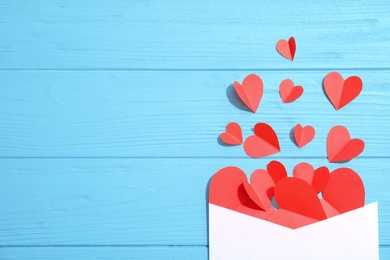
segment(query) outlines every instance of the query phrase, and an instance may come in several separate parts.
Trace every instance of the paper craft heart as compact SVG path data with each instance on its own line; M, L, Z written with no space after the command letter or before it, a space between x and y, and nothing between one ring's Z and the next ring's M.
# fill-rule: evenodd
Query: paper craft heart
M283 180L286 176L287 178L287 172L284 165L278 161L274 160L267 165L267 171L269 175L272 179L275 186L282 178Z
M257 158L266 156L280 152L280 147L277 135L276 134L272 127L265 123L257 123L254 128L254 135L247 138L244 143L244 149L247 154L252 157Z
M238 95L244 104L255 114L257 110L261 100L263 93L263 83L260 77L255 74L250 74L243 80L242 84L240 84L236 81L234 81L234 87Z
M281 81L279 88L280 97L281 97L283 103L289 103L294 101L299 98L302 94L304 90L302 86L294 86L294 82L289 79L288 79Z
M296 49L296 45L294 37L291 37L288 41L288 43L286 40L282 39L277 42L276 47L277 51L285 58L289 60L293 61L295 55Z
M339 73L335 72L331 72L325 76L323 83L325 92L328 98L336 110L338 110L345 106L349 103L359 95L362 89L362 80L357 76L352 76L348 78L344 81L343 77Z
M242 132L241 128L239 124L234 122L230 122L226 127L226 132L225 132L221 134L220 135L221 140L227 144L234 145L238 145L242 144Z
M306 145L312 141L315 135L315 129L311 126L307 126L303 127L299 124L297 124L294 128L294 137L296 145L300 148L301 148Z
M350 135L347 129L343 126L334 126L328 133L326 145L327 149L328 161L331 162L338 162L347 161L352 159L358 156L364 149L365 144L362 140L358 139L350 139Z
M322 220L326 219L326 215L323 209L320 201L312 187L305 181L298 178L287 177L280 181L278 183L275 187L275 191L274 194L276 202L279 206L281 208L301 215L318 220Z
M223 207L259 218L265 219L276 210L272 207L269 207L267 212L257 205L262 203L256 191L248 184L246 174L238 167L229 166L221 169L212 177L209 189L209 203Z
M271 206L271 201L274 194L274 189L275 185L274 182L267 171L262 169L258 169L253 172L250 177L251 184L254 190L256 191L257 195L261 200L265 208L263 209L268 210Z
M314 170L313 166L305 162L302 162L294 167L293 172L293 177L301 179L305 181L312 186L312 187L316 193L317 194L321 192L327 184L329 179L329 172L328 168L324 166Z
M361 179L358 174L351 169L347 168L340 168L335 170L330 174L329 181L324 189L322 194L324 199L337 210L341 214L364 206L365 196L365 192L363 183Z

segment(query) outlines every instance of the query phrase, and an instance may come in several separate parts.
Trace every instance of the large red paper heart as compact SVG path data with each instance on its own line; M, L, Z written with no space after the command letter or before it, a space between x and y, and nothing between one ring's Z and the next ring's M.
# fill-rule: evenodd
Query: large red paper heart
M299 148L301 148L307 144L312 141L315 135L315 129L311 126L307 126L303 127L299 124L297 124L294 128L294 137L296 144Z
M324 166L314 170L313 166L305 162L302 162L294 167L293 172L293 176L296 178L302 179L312 186L316 193L317 194L321 192L324 188L328 182L329 178L329 172L328 168Z
M352 76L348 78L344 81L343 77L339 73L335 72L331 72L325 76L323 83L325 92L330 101L336 110L340 109L349 103L359 95L362 89L362 80L357 76Z
M281 97L283 103L289 103L294 101L299 98L302 94L304 90L302 86L294 86L294 82L289 79L288 79L281 81L279 88L280 97Z
M225 132L221 134L220 135L221 140L226 143L232 145L238 145L242 144L242 132L241 128L239 124L234 122L230 122L226 127L226 132Z
M314 190L307 182L298 178L287 177L278 182L279 183L275 186L275 190L274 194L276 203L278 204L280 208L314 219L318 220L322 220L326 219L326 215L322 207L321 203Z
M209 189L209 203L229 209L246 214L263 219L266 219L275 209L271 207L266 211L261 208L256 204L260 201L255 198L256 202L251 198L257 195L253 189L249 188L249 195L246 189L248 186L247 175L238 167L229 166L221 169L212 177Z
M255 74L250 74L243 80L242 84L240 84L236 81L234 81L234 87L238 95L245 105L255 114L257 110L261 100L263 93L263 83L260 77Z
M291 37L288 41L288 43L286 40L282 39L277 42L276 47L277 50L283 57L292 61L294 58L296 49L296 45L294 37Z
M350 139L350 135L347 129L343 126L334 126L329 132L327 138L327 143L326 143L328 159L329 162L338 162L347 161L352 159L358 156L364 149L365 143L360 139Z
M247 138L244 143L244 149L247 154L252 157L257 158L266 156L280 152L280 147L277 135L276 134L272 127L265 123L257 123L254 128L254 135Z
M364 206L365 198L365 192L363 183L361 179L358 174L349 168L340 168L333 171L330 175L328 183L322 192L323 198L341 214Z

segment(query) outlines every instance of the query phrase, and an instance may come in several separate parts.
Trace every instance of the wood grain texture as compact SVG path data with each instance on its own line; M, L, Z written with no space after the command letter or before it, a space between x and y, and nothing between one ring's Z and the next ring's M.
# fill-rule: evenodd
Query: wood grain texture
M165 259L176 260L185 260L189 259L204 260L208 260L208 249L205 247L188 248L188 247L159 248L151 247L146 248L128 247L80 247L76 248L72 247L49 247L39 248L0 248L0 259L31 259L31 258L44 260L61 259L83 259L87 260L98 259L128 259L141 260L148 259L161 260ZM390 259L390 248L380 246L380 253L381 259Z
M235 0L227 2L222 0L214 1L183 1L179 0L159 1L75 1L62 1L41 0L37 1L0 1L0 51L1 55L0 68L7 69L200 69L229 69L248 68L252 69L289 68L389 68L390 47L388 33L390 29L390 6L386 0L378 1L303 1ZM293 63L280 57L275 50L275 44L281 38L287 38L294 35L297 42L297 55Z
M390 100L388 75L390 70L390 1L285 1L281 0L151 1L136 0L86 1L68 0L0 1L0 207L0 259L183 259L196 260L208 258L206 189L210 178L218 169L230 165L240 166L248 174L257 168L264 168L270 160L277 159L285 163L289 171L299 162L307 161L315 166L351 167L362 176L366 189L366 202L379 201L380 259L390 259L390 151ZM218 136L231 120L240 123L246 136L251 135L253 124L264 121L274 127L280 138L282 153L262 159L249 159L241 147L227 147L218 143ZM329 129L338 124L347 126L353 137L363 138L367 146L361 156L345 164L327 164L324 140ZM334 69L344 76L357 75L362 78L364 87L360 96L346 107L336 112L322 92L322 78ZM257 115L247 112L230 87L234 80L240 81L250 73L259 73L265 84L265 93ZM317 132L315 140L303 149L298 149L289 138L290 129L297 123L314 125ZM282 104L278 92L279 83L288 77L305 88L303 96L292 104ZM276 41L293 36L297 42L296 58L293 63L281 57L275 50Z
M0 248L0 259L38 259L42 260L65 259L63 260L76 259L90 260L97 259L108 259L145 260L182 260L191 259L204 260L208 259L208 250L206 246L180 247L182 246L170 247L157 246L151 247L137 247L107 246L105 247L16 247Z
M218 144L218 137L225 129L226 124L232 121L240 122L245 137L252 135L252 128L258 122L265 122L271 125L279 136L282 152L272 157L326 157L325 142L329 129L335 125L346 125L353 138L361 138L367 143L362 157L389 156L390 136L390 120L390 98L388 90L388 73L384 71L342 71L343 76L357 75L361 77L364 83L363 91L359 97L346 107L336 112L322 91L322 79L329 71L313 71L256 72L264 79L265 91L259 110L256 114L240 109L244 107L231 86L234 80L240 81L251 72L234 71L224 72L23 72L0 72L0 83L5 87L0 89L0 156L7 157L204 157L247 157L242 147L228 147ZM298 123L314 126L317 131L315 140L303 149L298 149L290 139L290 131ZM290 78L297 84L301 84L305 89L303 96L291 104L282 104L278 91L280 82L286 78Z
M37 245L147 245L207 245L207 187L211 176L221 168L232 165L240 167L249 175L253 170L266 167L270 160L234 159L130 159L1 159L0 164L0 172L4 173L0 185L0 203L2 207L0 218L0 245L6 246ZM390 241L389 229L390 193L388 187L390 166L382 164L382 159L355 159L341 167L350 167L360 174L365 184L366 192L366 203L379 201L380 245L388 245ZM297 158L280 160L286 165L290 175L294 166L304 160ZM316 167L324 165L334 169L341 165L330 165L321 159L306 160Z

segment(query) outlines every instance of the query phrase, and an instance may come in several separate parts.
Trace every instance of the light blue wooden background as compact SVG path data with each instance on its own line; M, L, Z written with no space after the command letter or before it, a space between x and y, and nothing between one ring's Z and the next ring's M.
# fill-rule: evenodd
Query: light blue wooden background
M343 166L351 167L361 174L366 186L367 202L379 201L380 251L382 259L390 258L390 163L389 102L390 96L390 2L386 0L376 1L262 1L258 0L214 1L149 0L71 1L7 1L1 0L0 8L0 259L208 259L206 186L211 176L220 168L230 165L240 166L249 173L256 168L263 168L272 158L282 161L290 171L299 162L308 161L316 167L326 165L333 169L341 166L327 163L325 148L326 134L333 125L342 124L348 127L353 136L365 139L366 148L362 155ZM256 122L263 121L271 124L279 135L282 153L263 159L249 159L240 146L230 148L218 145L217 138L229 121L239 121L247 137ZM323 94L321 84L323 77L333 69L346 76L359 75L365 84L361 95L348 106L336 112ZM265 93L258 113L254 114L238 109L228 100L227 91L234 80L240 81L249 73L257 73L264 79ZM304 149L297 149L290 140L288 133L296 123L313 125L317 131L316 139ZM278 94L278 84L287 77L304 86L306 92L297 102L282 105ZM275 50L276 41L293 36L297 42L296 60L291 62L282 58Z

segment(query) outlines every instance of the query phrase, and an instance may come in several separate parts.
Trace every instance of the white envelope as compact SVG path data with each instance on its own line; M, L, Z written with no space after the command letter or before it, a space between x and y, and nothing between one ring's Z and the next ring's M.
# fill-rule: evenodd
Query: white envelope
M209 204L209 260L253 260L262 259L271 260L275 259L280 260L298 259L303 260L334 260L338 259L347 260L375 260L379 258L378 224L377 201L358 209L306 226L296 229L292 229L212 204Z

